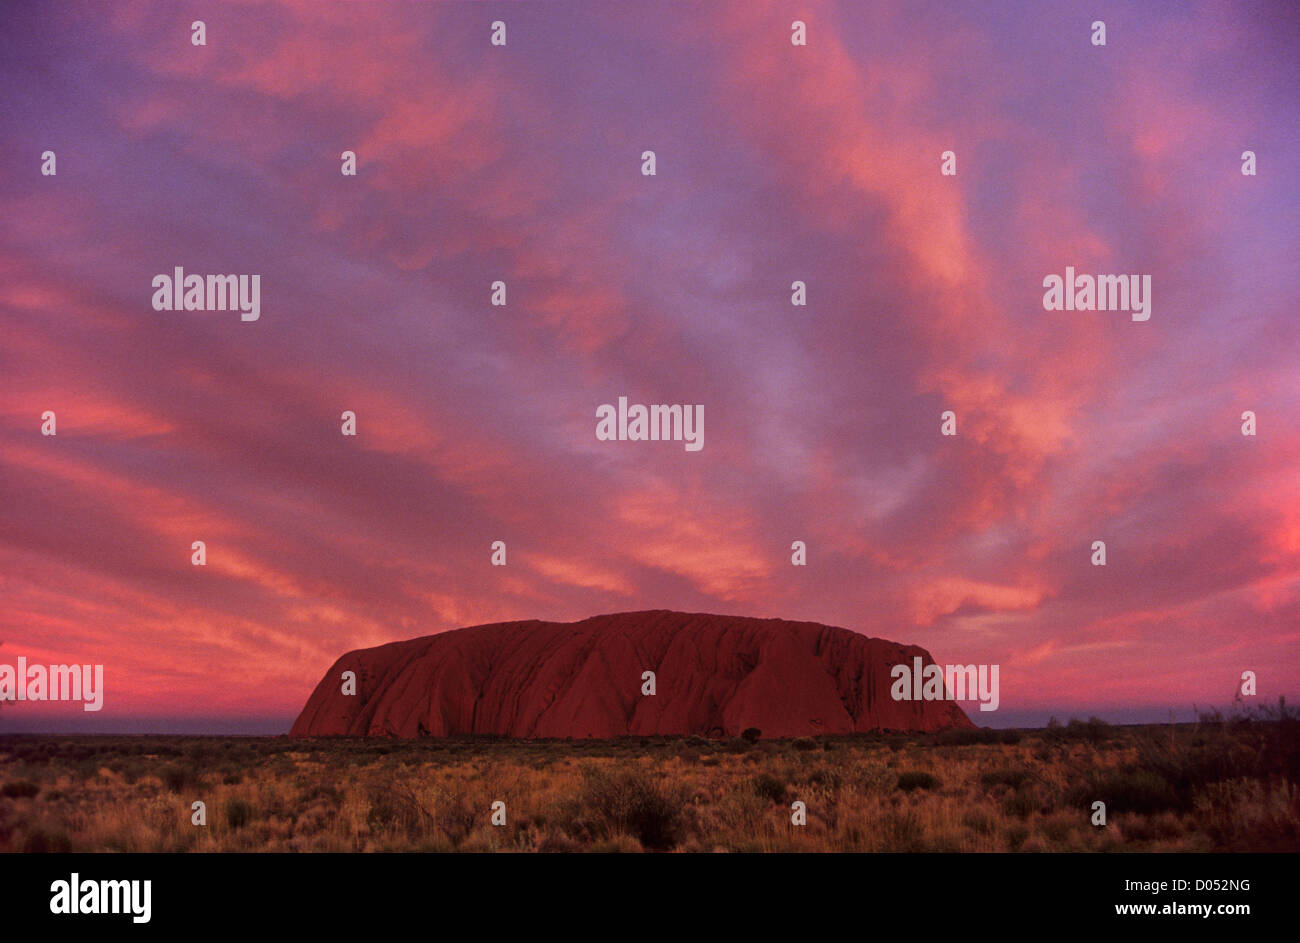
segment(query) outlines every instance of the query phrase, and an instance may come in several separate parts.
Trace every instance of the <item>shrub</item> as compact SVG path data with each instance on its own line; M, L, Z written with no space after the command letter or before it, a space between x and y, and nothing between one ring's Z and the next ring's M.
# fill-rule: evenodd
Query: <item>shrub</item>
M1018 851L1030 836L1030 831L1026 826L1020 825L1015 825L1006 830L1006 836L1008 845L1011 851Z
M18 780L13 782L5 783L0 789L0 795L7 798L33 798L41 791L41 786L36 783L26 780Z
M817 749L818 745L816 740L810 737L800 737L793 740L793 745L796 750L803 751L809 751Z
M250 802L236 798L227 802L225 809L227 825L233 829L238 829L247 825L254 818L254 810Z
M941 785L941 781L931 773L923 771L911 771L902 773L898 776L897 789L906 792L910 792L916 789L935 789Z
M1284 721L1263 723L1247 720L1198 728L1195 740L1164 734L1146 733L1137 738L1137 761L1125 770L1130 777L1140 771L1155 776L1165 784L1163 808L1185 810L1193 805L1196 796L1215 784L1236 779L1293 780L1300 771L1300 739L1297 734L1298 725ZM1150 787L1138 792L1152 792Z
M1038 807L1038 803L1033 796L1023 792L1016 792L1007 796L1003 801L1003 811L1009 818L1027 819Z
M437 825L454 846L460 846L470 834L478 822L477 811L462 799L458 798L438 806L436 818Z
M742 738L751 743L755 743L761 738L762 734L761 730L755 727L751 727L745 729L741 734Z
M855 769L853 778L858 788L870 793L885 793L892 792L897 783L897 775L885 765L878 763L867 763L859 766Z
M376 787L372 792L370 809L367 814L367 824L376 832L395 832L413 840L421 839L437 824L445 824L448 831L456 831L459 837L463 838L456 820L456 808L445 809L446 823L437 823L433 815L424 805L412 789L406 784L391 782L381 788Z
M880 833L881 851L892 852L913 853L925 850L923 838L924 829L920 818L914 809L889 812L878 826Z
M612 772L597 768L584 771L584 778L580 791L580 805L595 816L602 825L606 838L612 838L620 833L636 836L644 848L663 851L674 846L680 828L683 797L668 795L649 775L638 769L626 769Z
M992 816L980 809L972 809L963 815L963 825L980 835L991 835L996 829L996 824Z
M1096 717L1091 717L1086 722L1072 717L1064 727L1055 718L1051 718L1043 734L1044 739L1051 742L1084 741L1096 744L1111 739L1114 735L1114 727Z
M1015 730L999 730L987 728L977 728L973 729L954 729L942 731L934 735L933 740L935 744L947 746L960 746L980 744L1014 744L1019 742L1021 738L1020 732Z
M1146 769L1124 769L1108 771L1094 776L1070 791L1068 799L1073 805L1086 806L1097 800L1105 801L1108 812L1150 813L1186 809L1190 804L1190 796L1182 795L1166 780L1156 773Z
M164 767L160 772L160 777L165 785L173 792L180 792L195 780L191 770L179 764L174 764Z
M71 838L63 831L50 831L38 829L30 833L25 837L22 847L22 851L29 854L52 853L67 853L71 851Z
M830 767L821 766L815 769L808 776L807 781L810 785L826 787L832 789L837 789L841 784L842 778L838 771Z
M1002 785L1017 789L1027 781L1031 775L1028 770L1016 767L1010 767L986 771L981 776L981 784L987 788Z
M771 802L778 803L784 802L787 790L787 785L774 775L766 772L752 777L749 781L749 786L755 794Z

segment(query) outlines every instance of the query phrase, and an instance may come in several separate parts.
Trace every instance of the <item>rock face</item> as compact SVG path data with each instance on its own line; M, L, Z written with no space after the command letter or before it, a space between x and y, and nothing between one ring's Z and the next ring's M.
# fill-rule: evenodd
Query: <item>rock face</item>
M885 729L926 731L975 725L953 701L894 701L890 696L891 668L920 656L926 665L933 661L925 650L814 623L661 611L601 615L574 623L527 621L483 625L351 652L339 658L320 682L291 729L291 736L441 736L491 734L528 738L613 737L624 735L737 734L753 726L769 737L845 733ZM356 695L343 695L342 674L350 670L356 673ZM655 671L656 695L642 695L642 673Z

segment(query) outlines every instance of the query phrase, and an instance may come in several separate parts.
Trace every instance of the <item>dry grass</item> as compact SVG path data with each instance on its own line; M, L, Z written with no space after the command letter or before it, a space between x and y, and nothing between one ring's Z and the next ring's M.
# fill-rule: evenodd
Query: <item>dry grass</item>
M285 738L0 738L0 851L736 851L903 852L1300 850L1300 798L1296 722L1286 717L1276 722L1212 723L1174 727L1120 728L1081 723L1021 734L987 732L910 736L888 735L773 741L634 738L602 742L293 740ZM1091 804L1106 801L1108 825L1090 825ZM791 802L807 804L807 826L791 825ZM491 804L506 802L507 825L491 825ZM191 825L191 804L206 803L206 826Z

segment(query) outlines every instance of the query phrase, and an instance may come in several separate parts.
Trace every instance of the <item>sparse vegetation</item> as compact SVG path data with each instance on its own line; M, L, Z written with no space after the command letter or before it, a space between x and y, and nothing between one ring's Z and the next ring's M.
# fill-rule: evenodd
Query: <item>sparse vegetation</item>
M1115 851L1300 851L1300 720L1284 705L1271 709L1232 716L1206 715L1195 725L1116 728L1098 721L1072 721L1039 731L952 731L930 734L879 733L798 740L641 737L606 741L513 741L500 738L401 741L150 737L0 737L0 850L26 852L99 851ZM792 826L790 804L799 799L808 805L807 826ZM206 827L191 825L191 804L201 798L209 811ZM1108 825L1091 825L1091 804L1106 802ZM491 824L492 802L505 802L506 825Z

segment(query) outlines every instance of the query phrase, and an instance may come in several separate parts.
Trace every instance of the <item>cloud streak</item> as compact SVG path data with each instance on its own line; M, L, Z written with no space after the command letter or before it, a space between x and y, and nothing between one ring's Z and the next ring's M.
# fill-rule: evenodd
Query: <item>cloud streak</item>
M489 47L486 18L473 5L245 4L208 12L208 47L189 45L190 10L145 3L4 14L0 154L0 376L0 562L6 655L106 664L105 725L283 729L332 659L347 649L489 621L670 608L820 621L927 647L943 662L1002 663L1003 704L1021 723L1068 711L1153 719L1228 698L1242 669L1259 670L1261 697L1297 693L1300 601L1300 390L1295 373L1295 70L1278 69L1294 26L1217 8L1122 7L1101 50L1065 4L804 4L810 47L792 48L784 3L667 4L653 19L612 5L512 7L508 48ZM152 312L149 279L181 263L188 271L261 273L264 314L250 325L229 312ZM1041 277L1064 268L1153 274L1152 321L1101 312L1044 312ZM708 446L595 441L595 407L625 394L634 402L705 404ZM25 723L92 723L53 709ZM1238 173L1242 150L1259 152L1259 177ZM1089 565L1091 540L1108 541L1108 567ZM959 436L939 436L940 412L957 412ZM38 155L56 150L59 175L40 177ZM507 541L509 566L489 565L491 541ZM939 176L939 153L957 152L958 176ZM1238 434L1244 409L1258 412L1259 436ZM790 566L791 541L807 541L808 567ZM807 282L808 307L789 305L793 280ZM357 152L358 176L338 174L343 150ZM40 436L42 411L57 412L58 436ZM658 175L639 175L644 149L657 151ZM190 542L202 539L210 564L190 566ZM358 436L340 435L342 411L357 413ZM508 283L508 305L489 304L495 280Z

